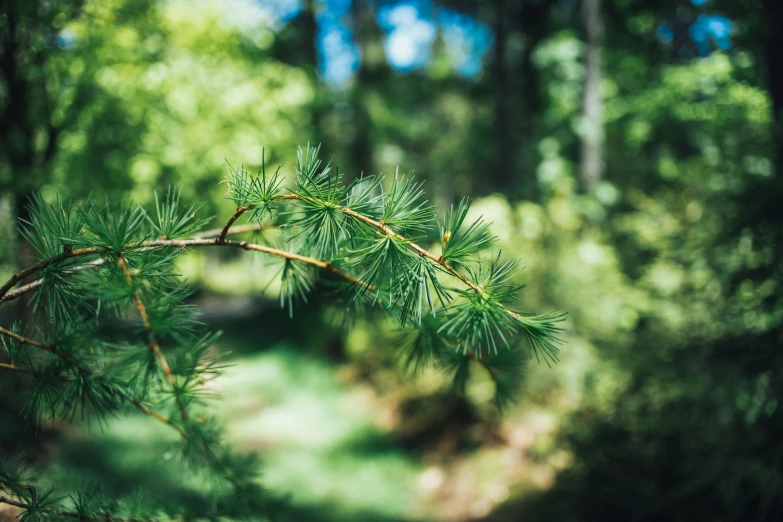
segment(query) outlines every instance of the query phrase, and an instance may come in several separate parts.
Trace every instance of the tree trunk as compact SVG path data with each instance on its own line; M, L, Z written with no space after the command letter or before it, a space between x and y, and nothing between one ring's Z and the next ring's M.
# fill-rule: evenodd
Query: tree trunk
M375 22L371 3L367 0L354 0L351 9L354 27L356 42L360 50L360 61L358 70L351 88L350 99L352 114L351 120L353 135L350 145L350 155L356 172L346 172L347 180L360 174L368 175L375 172L373 157L373 145L370 134L371 130L371 118L365 104L366 93L377 79L379 64L374 63L375 56L371 51L370 46L380 39Z
M507 30L505 16L505 0L495 0L495 38L493 70L495 89L495 130L497 159L495 177L496 189L510 189L513 182L512 169L513 165L510 136L509 100L508 72L506 60L507 52Z
M305 35L302 39L307 69L310 75L315 91L312 104L310 108L311 134L314 144L320 144L323 140L324 134L321 130L322 120L326 111L326 103L318 71L317 13L317 8L315 0L305 0L302 7L302 30Z
M585 79L583 95L582 116L582 134L580 171L584 188L589 191L603 176L603 104L601 86L601 49L603 37L603 25L600 12L601 6L601 0L582 0L581 10L582 22L585 38Z

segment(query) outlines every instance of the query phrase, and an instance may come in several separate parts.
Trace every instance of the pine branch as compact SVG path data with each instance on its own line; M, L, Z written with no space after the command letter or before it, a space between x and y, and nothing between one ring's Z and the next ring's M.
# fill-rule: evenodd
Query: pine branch
M77 512L54 509L42 508L37 507L0 495L0 504L5 504L26 510L44 511L50 515L59 517L72 518L82 520L96 520L110 522L153 522L149 519L123 518L112 516L108 514L93 515L87 516Z
M139 295L139 293L134 286L133 276L127 266L125 259L120 252L117 257L117 261L120 268L126 279L128 284L132 291L132 298L135 306L142 320L143 326L148 333L149 339L148 349L154 354L163 373L174 394L175 399L182 421L187 422L188 416L185 408L177 391L177 385L173 375L173 372L159 346L156 338L150 326L147 310Z
M69 355L57 349L57 347L53 344L45 344L25 337L4 328L0 326L0 334L4 335L17 341L26 344L37 347L49 352L58 357L64 360L76 368L81 372L86 373L91 373L90 370L74 359Z
M27 277L42 270L50 265L69 258L85 255L95 254L99 252L98 248L91 247L89 248L84 248L71 250L67 250L61 254L43 260L31 266L16 273L4 284L0 288L0 303L2 300L13 286Z
M264 230L277 227L273 224L265 223L249 223L242 225L234 225L227 231L226 236L231 235L236 235L248 232L252 232ZM192 235L196 239L213 238L220 235L223 231L225 227L209 230Z
M53 344L47 345L12 332L4 328L0 327L0 334L14 339L19 342L42 349L62 359L70 364L74 367L81 373L87 375L93 375L93 372L88 368L60 350ZM147 407L136 398L131 401L135 407L144 413L172 427L184 435L184 432L169 419L154 411ZM5 364L0 364L0 368L36 375L36 372L11 365Z
M468 279L447 263L442 256L438 257L397 232L380 220L376 220L368 216L356 212L348 207L340 207L339 211L346 215L374 228L382 235L404 242L411 250L441 267L448 273L459 280L479 295L484 295L484 288ZM530 332L529 322L528 318L498 303L498 305L506 315L521 325L526 332ZM312 199L308 196L301 196L297 194L290 194L283 198L292 200L303 199ZM538 339L533 335L531 342L538 348ZM558 321L559 317L552 316L552 321ZM538 349L535 354L538 358Z
M35 372L31 370L23 368L21 368L12 364L0 363L0 369L2 369L24 373L32 375L35 375Z
M222 230L218 238L218 242L224 242L229 230L235 221L245 213L250 207L247 205L238 207L236 211L228 221Z
M145 414L150 416L161 422L170 426L174 429L183 437L187 437L187 434L176 424L170 419L152 410L146 406L137 399L134 398L131 403L138 409Z
M201 238L182 240L168 240L164 239L145 241L141 245L133 244L126 245L129 249L141 246L149 248L173 246L181 248L194 247L224 246L260 252L304 263L326 271L338 276L352 283L371 289L371 285L333 266L329 262L258 244L241 241L222 240L218 238ZM0 305L7 301L15 299L25 293L33 290L42 284L43 280L39 279L29 284L6 293L0 300ZM20 280L41 270L60 259L51 258L30 267L22 271L25 275L17 279L11 286ZM94 248L74 250L69 257L97 254L99 250ZM239 233L264 228L258 225L248 225L248 229L238 230L242 227L235 227L228 233ZM214 235L214 231L210 231L202 235ZM15 276L4 285L5 286L12 282ZM90 267L90 265L83 265L83 267Z
M44 283L44 279L40 278L20 287L8 291L4 296L0 298L0 306L3 302L14 300L28 292L33 291ZM96 259L96 260L84 265L76 266L68 269L68 271L75 271L90 268L94 268L104 263L104 259ZM87 255L94 252L89 252L81 255Z
M41 197L35 198L21 232L37 252L37 263L14 274L0 289L0 305L34 290L31 306L50 322L41 342L25 337L18 328L0 328L2 347L10 359L0 369L33 375L30 398L22 413L47 412L53 418L72 417L77 408L102 416L131 404L144 414L173 428L180 436L185 460L203 467L234 485L230 500L243 510L265 510L255 479L256 464L225 447L219 426L192 409L210 395L204 384L220 373L221 366L208 350L216 336L202 333L193 305L186 303L192 292L175 271L175 258L189 247L229 247L261 253L282 259L280 305L308 298L316 271L327 272L344 282L341 289L352 289L348 311L359 312L365 304L380 304L405 327L414 326L412 342L405 342L405 367L412 370L432 364L451 376L451 390L464 393L474 362L483 367L495 384L495 399L499 409L515 400L527 354L556 361L560 315L530 316L511 310L521 286L513 283L515 263L480 256L493 244L487 224L480 218L465 225L470 203L465 197L449 211L440 226L442 253L439 257L417 244L436 226L434 207L425 204L423 187L410 176L395 175L390 190L384 190L381 176L367 176L346 185L336 167L321 164L316 147L299 152L295 189L285 195L279 170L267 176L264 166L255 177L242 168L230 170L226 197L234 202L236 210L222 228L201 232L208 221L195 216L200 206L181 207L179 190L169 188L164 198L155 197L155 216L140 207L114 204L47 205ZM47 501L27 497L25 490L7 489L30 516L91 519L118 520L101 514L109 510L88 493L72 497L75 512L61 511L49 491ZM146 345L100 342L95 325L85 317L104 317L100 310L126 311L129 301L139 313ZM261 221L278 216L284 200L297 203L269 245L231 239L227 236L276 226ZM172 393L179 413L167 418L141 402L151 393ZM26 359L21 345L30 345L56 356L41 358L42 364ZM509 341L524 334L531 351L513 350ZM447 278L460 280L459 288L444 287ZM235 226L243 214L256 223ZM168 360L161 347L174 343ZM497 350L501 343L510 349Z

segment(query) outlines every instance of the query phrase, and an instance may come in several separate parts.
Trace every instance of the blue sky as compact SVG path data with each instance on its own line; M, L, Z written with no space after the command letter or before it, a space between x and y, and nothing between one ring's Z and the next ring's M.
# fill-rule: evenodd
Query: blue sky
M439 8L437 18L431 0L403 0L384 6L377 11L377 21L385 36L384 46L388 62L393 69L403 72L413 71L427 65L432 60L432 47L439 29L454 70L467 77L478 75L482 68L483 58L492 45L492 34L488 27L469 16L449 9ZM346 84L357 70L360 61L359 50L356 44L348 16L352 0L318 0L319 8L317 14L318 32L319 68L326 82L337 86ZM259 5L283 24L291 20L300 13L302 6L301 0L258 0Z
M708 54L715 48L726 50L732 48L731 36L735 30L733 22L728 18L720 14L700 13L688 27L688 36L697 49L699 54L703 56ZM658 25L656 34L660 42L666 45L672 44L674 38L674 31L672 25L665 21ZM696 8L709 7L710 0L689 0Z

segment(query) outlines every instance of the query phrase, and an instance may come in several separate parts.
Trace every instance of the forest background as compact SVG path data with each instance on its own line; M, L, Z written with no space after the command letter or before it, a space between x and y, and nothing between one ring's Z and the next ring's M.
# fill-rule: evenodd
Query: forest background
M291 496L300 520L684 520L780 520L783 516L783 385L781 259L783 220L780 136L783 105L783 5L775 0L213 0L1 0L0 15L0 270L5 280L31 254L15 229L30 195L39 191L46 200L92 197L149 204L170 184L182 187L184 200L206 202L206 212L222 224L235 212L225 198L226 161L256 171L264 161L292 179L297 146L316 142L348 178L370 173L414 170L425 183L428 199L444 211L458 194L472 195L507 256L521 259L524 309L568 311L560 362L551 367L530 361L514 407L500 415L490 401L492 381L478 379L461 398L445 392L436 373L407 377L398 358L399 337L392 324L369 315L345 331L324 313L328 299L315 295L290 318L277 302L274 277L260 260L228 252L189 253L180 270L201 288L195 299L208 323L226 332L217 347L235 365L219 386L221 414L235 443L263 457L265 486ZM3 455L25 449L65 481L112 472L118 488L141 477L137 455L161 434L137 417L113 421L103 430L78 422L41 431L19 419L15 376L0 375L0 442ZM10 324L22 310L11 308L0 320Z

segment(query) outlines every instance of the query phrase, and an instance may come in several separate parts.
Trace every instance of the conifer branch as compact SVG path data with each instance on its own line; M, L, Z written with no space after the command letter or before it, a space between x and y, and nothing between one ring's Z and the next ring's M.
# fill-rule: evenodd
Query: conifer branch
M143 325L149 336L149 348L154 354L173 392L180 416L184 424L188 422L188 413L178 391L177 385L172 370L160 348L150 325L147 310L137 291L134 286L133 275L128 268L124 258L120 252L118 256L118 264L132 290L132 296L135 306L141 317ZM243 489L243 485L216 460L203 441L197 441L202 454L209 463L214 467L237 489ZM186 431L174 424L171 420L151 411L136 401L133 401L135 405L144 412L165 423L175 428L185 440L190 438ZM214 244L224 244L226 239L217 237ZM159 240L165 244L169 240ZM176 240L169 243L175 244Z
M93 375L93 372L88 368L57 348L54 344L47 345L20 335L1 327L0 328L0 334L4 335L24 344L30 345L44 350L64 360L70 364L81 373L87 375ZM131 402L135 407L144 413L171 426L184 435L184 432L170 420L141 403L139 399L133 399ZM29 374L36 375L36 372L8 364L0 363L0 368Z
M91 373L90 370L74 359L69 355L57 349L56 345L52 344L45 344L25 337L2 327L0 327L0 334L4 335L24 344L34 346L49 352L58 357L64 360L76 368L83 373Z
M60 254L41 261L31 266L16 273L4 284L0 288L0 303L9 290L19 282L29 276L42 270L52 264L73 257L98 253L98 249L93 247L87 248L68 250Z
M142 412L163 423L168 425L177 431L184 439L187 435L181 427L174 423L171 419L164 416L147 407L136 398L131 401L133 405Z
M346 215L365 223L377 229L388 237L395 238L405 242L408 246L418 254L441 266L450 274L478 293L482 293L483 289L466 278L442 259L404 237L385 224L363 215L356 212L347 207L344 207L339 210Z
M201 232L208 220L195 217L200 205L181 206L179 191L170 187L163 199L155 195L155 214L141 207L113 204L50 205L38 196L21 231L38 254L37 263L16 273L0 289L0 304L34 291L30 306L46 313L47 328L40 342L26 337L15 327L0 330L10 363L0 363L0 369L34 375L25 411L71 418L77 409L101 416L130 405L179 433L185 458L222 477L236 488L231 500L249 508L243 499L256 498L255 463L224 446L219 426L188 409L210 393L204 386L223 369L210 350L216 335L204 331L188 301L192 291L176 274L175 258L189 247L227 247L263 253L283 260L279 273L281 305L292 307L294 299L306 301L318 270L349 282L340 288L353 288L348 312L360 312L365 304L382 305L403 327L414 326L405 367L436 366L451 376L451 390L464 393L474 361L483 367L495 383L498 408L514 400L526 353L511 348L511 336L525 335L532 354L556 361L559 314L530 316L510 310L521 287L512 281L515 263L482 257L494 241L481 218L465 224L470 204L466 197L448 211L441 227L442 251L439 257L414 242L427 235L435 221L435 208L426 204L422 185L409 176L395 175L390 190L385 192L381 176L370 176L346 184L336 167L321 164L315 149L309 147L298 154L296 187L287 194L279 171L252 176L243 168L230 170L227 195L237 209L222 228ZM85 317L102 319L101 309L126 310L130 300L141 318L146 345L101 343L99 326ZM23 516L114 520L99 503L86 504L73 497L74 512L60 511L55 499L40 501L22 489L6 488L16 506L29 509ZM296 209L283 227L297 230L280 236L290 247L231 240L227 236L271 228L284 201L296 201ZM162 415L141 402L151 392L169 393L173 393L179 414ZM47 357L44 365L21 364L21 344L34 345L69 364ZM457 278L466 288L445 287L445 278ZM164 355L161 340L172 340L171 352ZM234 226L243 214L255 223ZM252 510L267 509L253 499ZM510 349L498 351L498 343Z
M342 207L338 209L344 214L377 229L379 232L388 237L397 239L404 242L414 251L421 256L426 258L440 266L447 272L458 279L467 286L477 293L482 294L484 290L481 286L474 283L464 276L451 266L441 257L436 256L422 247L411 241L382 222L354 211L348 207ZM522 315L506 307L502 307L505 313L517 321L523 321L526 319ZM289 194L280 199L297 200L304 199L297 194Z
M26 293L34 290L44 283L44 278L40 278L22 286L8 291L4 296L0 297L0 305L5 302L17 299ZM74 271L89 268L93 268L104 263L104 259L97 259L90 263L73 267L68 269L70 271ZM78 255L87 255L95 252L88 252Z
M32 375L36 375L34 371L16 366L12 364L0 363L0 369L2 369L24 373Z
M159 346L156 338L150 326L147 310L139 295L139 293L134 286L133 276L131 272L128 268L122 253L119 253L117 257L119 267L126 278L128 284L131 289L133 302L142 320L143 326L148 333L149 339L148 349L154 354L163 373L174 394L178 409L183 422L187 421L187 412L177 392L177 387L173 372Z
M253 232L271 228L275 228L275 225L267 223L249 223L242 225L232 225L225 235L236 235L248 232ZM225 227L209 230L195 234L192 238L199 239L218 237L223 231Z
M237 208L236 212L232 216L228 221L222 230L218 238L218 242L224 242L229 230L236 220L240 217L250 208L248 205L244 205Z
M8 291L0 300L0 305L4 302L13 300L17 298L30 291L34 290L45 281L42 279L38 279L18 288Z
M173 246L181 248L194 247L224 246L256 251L304 263L326 271L345 279L350 282L372 290L373 286L335 267L329 262L266 246L242 241L221 240L217 238L202 238L179 240L160 239L142 242L141 246L149 248ZM7 301L15 299L25 293L33 290L42 284L44 280L40 279L31 283L8 292L0 300L0 305ZM36 273L57 260L53 258L46 263L41 262L24 270L25 274L22 278ZM87 249L74 250L70 257L95 254L99 251L91 248ZM242 227L234 227L228 234L262 229L261 225L249 225L243 230L236 230ZM130 243L127 248L139 246ZM209 231L208 235L214 235L214 231ZM89 267L89 264L77 268Z
M47 514L59 517L72 518L82 520L94 520L110 522L153 522L148 519L125 518L115 517L107 513L98 515L87 515L71 511L36 507L13 499L0 494L0 504L5 504L26 510L45 511Z

